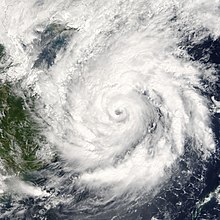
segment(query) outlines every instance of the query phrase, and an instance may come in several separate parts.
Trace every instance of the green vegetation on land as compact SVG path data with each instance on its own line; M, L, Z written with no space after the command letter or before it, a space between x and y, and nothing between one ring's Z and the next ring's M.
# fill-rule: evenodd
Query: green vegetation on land
M12 66L12 63L10 57L6 55L6 51L4 45L0 43L0 74L5 72L6 70Z
M37 124L32 118L23 98L16 95L13 91L13 88L10 84L6 83L4 84L0 84L0 158L3 162L8 172L13 173L22 173L38 169L42 166L42 163L38 160L36 156L36 152L39 148L39 140L43 138L40 135L39 129Z

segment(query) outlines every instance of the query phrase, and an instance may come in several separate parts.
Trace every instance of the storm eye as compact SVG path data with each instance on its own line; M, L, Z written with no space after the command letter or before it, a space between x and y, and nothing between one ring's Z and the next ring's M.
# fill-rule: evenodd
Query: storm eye
M122 110L118 109L116 109L115 112L116 115L120 115L124 112Z
M61 24L57 24L53 23L49 25L48 25L43 32L38 33L40 36L37 44L41 51L38 55L37 59L34 63L33 68L45 68L49 69L54 63L58 53L66 49L71 38L73 34L77 29L71 28L69 28Z

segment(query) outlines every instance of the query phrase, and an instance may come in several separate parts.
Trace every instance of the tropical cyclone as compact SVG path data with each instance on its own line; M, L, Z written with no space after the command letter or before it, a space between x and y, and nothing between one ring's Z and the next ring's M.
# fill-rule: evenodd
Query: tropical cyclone
M208 28L214 36L219 34L219 30L203 19L204 9L210 8L207 12L208 16L214 18L219 3L213 3L213 7L205 1L199 10L197 1L188 1L192 3L182 3L182 1L136 1L28 1L14 3L8 7L2 3L5 13L2 25L8 30L0 38L5 44L7 50L14 60L15 65L9 69L5 77L13 81L21 81L21 87L27 91L30 87L32 93L38 97L35 110L40 117L44 128L42 133L46 136L48 143L56 147L49 150L58 152L63 161L62 165L75 177L71 184L78 189L85 188L91 190L96 196L94 200L99 204L103 204L118 197L127 202L142 197L161 185L167 179L172 175L172 166L177 166L176 160L185 153L185 145L190 143L191 150L200 155L205 161L215 149L215 142L210 123L209 100L200 94L203 89L201 78L215 80L210 71L205 71L201 66L193 64L178 45L184 37L186 32L190 37L196 30L200 30L203 36L207 35ZM49 173L51 180L49 184L58 188L63 184L55 174ZM24 10L27 14L16 12L17 8ZM177 31L176 27L182 27L185 32ZM44 150L40 150L38 154L45 154ZM52 57L46 57L45 52L49 53ZM194 41L199 41L198 37L194 36ZM16 18L16 22L12 17L12 13ZM65 30L65 38L62 37ZM197 14L193 13L198 10Z
M194 139L194 151L202 151L206 154L215 147L211 130L209 126L209 112L204 98L200 96L193 86L197 86L199 73L196 69L185 64L172 57L166 57L162 54L153 57L150 44L155 45L154 39L142 37L143 32L138 34L126 39L112 47L110 54L106 53L106 60L101 59L97 62L95 67L89 68L83 76L83 81L79 86L74 86L68 96L68 109L71 127L71 133L62 140L66 143L62 149L68 159L74 161L77 170L81 173L79 181L91 187L108 187L114 191L113 196L129 191L149 190L165 178L169 169L178 157L184 153L184 147L188 139ZM154 46L154 51L162 48ZM172 63L172 66L167 65L165 70L164 65ZM164 63L159 64L158 59Z

